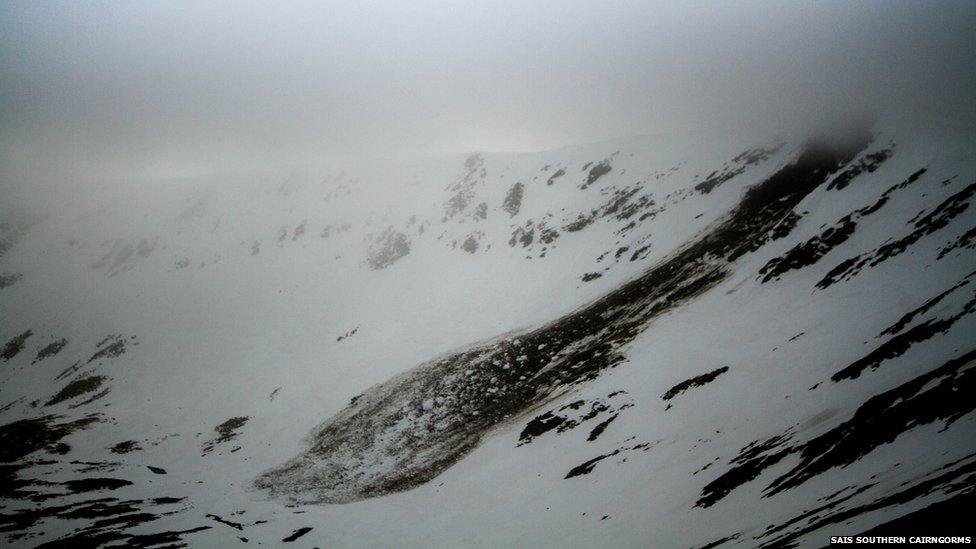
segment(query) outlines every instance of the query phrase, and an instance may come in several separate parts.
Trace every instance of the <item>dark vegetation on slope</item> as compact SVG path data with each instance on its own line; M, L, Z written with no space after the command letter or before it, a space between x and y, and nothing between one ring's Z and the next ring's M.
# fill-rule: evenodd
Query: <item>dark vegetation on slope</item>
M724 366L715 370L686 380L676 385L667 391L661 398L666 401L682 393L688 389L701 386L711 382L721 375L729 370L728 366Z
M463 212L474 197L474 188L485 181L487 174L484 164L484 158L479 154L472 154L465 161L464 166L466 171L454 182L447 187L448 192L453 193L446 203L442 220L443 223Z
M133 483L124 479L108 478L87 478L83 479L71 480L62 483L68 490L74 493L107 490L114 490L126 486L132 485Z
M836 492L818 500L825 502L824 504L803 512L795 517L777 525L771 525L754 539L760 539L771 536L787 529L803 521L810 521L815 520L821 515L827 513L845 503L876 486L874 482L859 487L847 486Z
M692 549L712 549L726 543L739 539L742 533L737 533L732 535L724 537L699 547Z
M965 232L956 239L941 249L937 258L938 259L942 259L953 251L967 249L973 249L976 245L976 227L974 227Z
M117 358L127 351L128 340L121 335L109 335L97 344L98 350L88 359L87 363L108 358ZM135 335L130 338L135 341Z
M816 284L816 288L825 289L837 282L854 277L865 267L874 267L883 262L902 253L924 237L934 233L948 226L951 220L968 209L971 199L976 192L976 181L948 198L940 204L930 213L914 222L915 229L907 235L899 239L886 243L869 253L855 256L842 262L835 267L820 281Z
M609 197L605 203L585 214L579 214L575 220L563 226L563 230L570 232L578 232L602 218L611 217L619 221L623 221L631 218L638 213L656 205L651 194L638 194L647 190L641 183L620 189L613 189L608 193ZM640 217L640 221L651 218L664 208L647 211ZM625 234L636 226L636 222L633 222L621 230L619 234Z
M900 332L918 316L926 313L933 307L937 305L947 296L962 287L968 285L970 278L976 275L976 271L973 271L956 284L945 291L928 300L919 307L905 314L895 323L881 332L878 337L885 335L895 335Z
M19 420L0 427L0 463L10 463L19 460L32 453L53 445L76 430L83 429L99 420L97 416L90 416L68 422L58 423L62 416L49 415L35 418Z
M390 227L381 233L374 242L367 257L367 263L372 269L376 270L383 269L389 266L399 259L410 253L410 246L408 238L403 234Z
M567 173L564 169L560 168L551 175L547 180L547 186L551 186L558 178L563 176Z
M240 523L235 522L224 519L218 515L212 514L207 514L206 517L211 519L219 523L229 526L238 530L243 531L244 526Z
M219 444L230 441L236 438L239 434L238 430L246 424L249 419L248 415L229 419L213 428L217 436L204 444L202 448L204 454L208 453L214 450Z
M129 453L134 451L138 451L142 450L137 441L131 440L118 443L108 449L110 452L116 454L124 454Z
M891 149L883 149L878 151L868 154L858 161L854 163L834 178L827 187L827 190L841 190L848 186L854 178L863 173L872 173L878 169L882 163L891 157L892 153Z
M45 406L50 406L89 393L96 391L108 378L104 376L95 375L76 379L67 385L47 402L46 401Z
M972 510L976 508L976 492L971 490L943 501L939 501L919 510L879 525L859 535L862 536L972 536Z
M26 330L26 331L8 341L0 353L0 357L5 361L8 361L16 356L24 349L26 341L33 334L32 330Z
M190 534L210 529L210 526L203 526L182 530L157 532L150 534L129 534L126 530L158 519L164 516L150 513L135 513L111 519L104 519L94 522L91 527L78 531L59 539L39 545L36 549L74 549L80 547L100 547L113 542L119 542L113 546L138 548L175 547L186 547L182 537ZM142 504L142 500L131 500L132 505ZM113 526L117 528L107 529Z
M147 499L121 499L103 494L133 485L131 481L119 478L91 477L86 474L115 469L116 463L61 461L46 459L30 459L31 455L40 452L56 456L70 452L70 447L61 439L101 421L96 414L67 422L63 416L49 415L12 422L0 427L0 498L9 501L18 500L32 502L32 506L20 506L0 512L0 529L10 543L42 535L37 527L52 519L81 522L83 526L60 538L36 546L46 548L98 547L111 543L119 543L127 547L151 547L180 545L183 536L208 528L202 527L179 531L167 531L145 534L130 534L128 530L146 525L160 518L187 509L181 503L184 498L162 497ZM58 483L42 479L53 471L67 471L80 477ZM83 494L91 499L65 500L69 495ZM56 505L45 503L53 499L70 502Z
M703 194L707 194L732 178L743 173L748 167L756 165L765 160L780 149L780 145L767 150L768 149L759 148L747 150L733 158L731 166L727 165L723 166L721 171L715 170L702 181L694 186L694 190Z
M14 273L8 274L3 272L0 276L0 289L5 288L11 286L22 279L23 275L19 273Z
M629 447L616 449L609 453L598 456L572 468L565 476L564 479L568 479L579 476L588 474L593 471L597 464L606 459L612 457L619 455L622 451L628 451L639 450L646 451L650 449L650 443L642 443Z
M472 254L476 252L479 246L477 238L473 235L469 235L461 245L461 249L467 252Z
M357 325L357 327L344 333L336 338L336 341L339 342L350 337L354 335L358 332L359 327Z
M810 143L794 162L748 190L738 206L710 232L652 268L584 308L534 330L435 359L370 390L313 432L311 448L290 462L257 478L256 486L306 501L347 502L411 488L427 482L473 449L487 430L535 405L595 376L625 359L621 349L646 328L650 321L713 287L729 274L727 263L761 247L769 232L789 214L795 205L861 151L871 139L864 130L842 147L822 142Z
M68 343L68 339L62 338L51 343L39 350L35 358L32 363L35 363L58 354Z
M609 159L605 159L593 166L588 172L586 181L581 185L580 189L585 189L591 185L604 175L610 172L612 169ZM584 170L587 168L584 165Z
M514 229L508 243L514 248L518 243L524 248L531 246L536 240L543 246L539 257L544 257L549 244L552 244L560 235L557 230L548 226L546 221L542 221L537 224L530 219L525 222L524 226L519 226Z
M591 432L587 440L595 440L617 416L619 412L633 406L632 402L625 400L627 395L626 391L615 391L604 399L588 400L578 400L546 412L537 416L527 423L519 437L519 445L530 443L535 438L554 430L558 433L562 433L574 429L582 424L607 413L612 414L609 418L595 427Z
M936 335L946 333L958 321L976 310L976 296L965 304L960 312L945 318L933 318L917 325L897 335L890 338L866 355L831 376L831 381L836 382L858 378L867 369L875 370L885 361L902 355L917 343L930 339Z
M303 527L296 530L291 534L280 541L287 543L292 542L303 536L309 532L314 528L311 527Z
M880 510L894 507L938 493L944 497L961 494L949 500L957 505L969 498L958 499L967 494L971 496L971 489L976 478L976 462L971 455L946 465L936 471L936 475L926 479L892 494L877 498L870 502L837 509L833 507L818 515L811 517L806 525L795 529L781 536L759 545L763 549L795 547L802 536L826 527L845 524L857 517ZM935 527L937 523L913 532L909 535L923 535L923 531ZM940 528L937 535L943 536L948 533ZM788 522L792 523L798 522L799 517ZM957 522L955 527L961 524L968 524L968 522ZM897 535L886 531L885 535Z
M157 244L157 239L147 239L143 238L134 243L120 239L113 241L111 249L98 259L91 267L95 269L101 269L107 267L108 276L114 276L122 272L133 269L140 259L146 258L154 251Z
M892 442L912 428L942 420L945 428L961 417L976 409L976 401L970 397L976 390L976 350L972 350L895 388L877 395L864 402L849 419L823 434L803 443L786 446L790 433L785 433L760 445L753 445L744 449L731 463L733 467L703 488L697 507L710 507L736 488L758 477L760 473L792 454L800 454L800 463L770 483L764 491L764 498L793 488L830 469L846 466L857 461L878 447Z
M855 231L858 221L878 211L888 202L892 193L907 187L919 179L927 170L922 168L911 175L904 181L891 187L884 192L875 203L854 211L840 219L837 224L824 230L821 234L812 238L806 242L795 246L781 256L772 259L760 269L761 282L765 283L778 278L789 271L801 269L814 264L836 247L848 240Z
M510 188L503 201L502 209L508 213L510 217L514 217L520 211L524 192L524 186L521 182L517 182Z

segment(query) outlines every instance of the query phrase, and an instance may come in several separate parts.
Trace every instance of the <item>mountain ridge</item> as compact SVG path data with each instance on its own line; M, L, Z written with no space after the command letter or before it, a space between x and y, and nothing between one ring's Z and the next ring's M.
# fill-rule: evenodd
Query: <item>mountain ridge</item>
M972 273L970 186L976 166L971 140L905 134L877 125L852 152L812 154L809 141L739 142L732 136L678 139L656 147L637 138L522 155L485 154L329 171L190 181L130 197L95 194L35 219L4 224L3 270L0 381L0 440L20 451L5 457L1 533L10 545L102 544L231 546L245 538L275 544L301 531L301 541L335 545L632 545L652 538L664 545L817 545L842 516L862 532L963 493L975 452L972 408L945 395L969 394L971 365L964 344L974 325L967 273ZM336 480L371 497L340 505L307 505ZM453 396L463 418L444 428L455 440L421 428ZM844 466L820 446L843 431L863 443ZM818 285L852 257L878 258L823 286ZM279 485L271 473L286 463L301 463L306 473ZM876 445L864 430L883 423L892 435ZM418 476L411 455L440 464ZM876 408L883 395L902 395L903 405ZM832 377L860 363L858 376ZM894 414L918 418L899 427ZM360 412L369 420L343 424Z

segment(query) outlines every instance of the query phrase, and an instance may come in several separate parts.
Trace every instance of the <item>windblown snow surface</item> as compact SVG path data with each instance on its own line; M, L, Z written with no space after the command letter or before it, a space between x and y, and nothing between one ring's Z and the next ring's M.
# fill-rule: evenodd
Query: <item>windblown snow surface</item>
M972 506L976 465L976 146L971 135L896 130L881 123L836 135L751 142L723 134L634 138L528 154L476 154L436 159L315 166L139 185L106 185L53 196L44 209L3 204L0 240L0 544L13 547L228 547L248 544L313 546L750 547L823 546L831 535L899 532L949 534L964 528L962 510Z

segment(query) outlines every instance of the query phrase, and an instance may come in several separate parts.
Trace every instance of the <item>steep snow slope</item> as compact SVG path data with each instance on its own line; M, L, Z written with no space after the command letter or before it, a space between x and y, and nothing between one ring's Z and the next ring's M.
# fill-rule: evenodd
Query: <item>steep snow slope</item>
M51 197L43 209L6 203L0 245L0 458L4 474L0 531L9 545L228 546L293 542L309 546L583 546L824 545L829 535L857 534L933 505L944 520L969 500L976 460L973 370L976 161L971 137L879 127L805 141L744 142L727 134L636 138L529 154L475 154L458 158L310 167L144 185L109 186Z

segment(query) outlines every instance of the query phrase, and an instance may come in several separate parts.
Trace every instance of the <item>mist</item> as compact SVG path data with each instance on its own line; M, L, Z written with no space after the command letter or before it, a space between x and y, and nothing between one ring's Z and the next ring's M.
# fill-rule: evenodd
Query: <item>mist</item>
M5 0L0 12L0 547L291 547L671 547L822 547L828 541L971 542L976 441L976 1L686 0L77 1Z
M346 3L174 2L111 3L5 2L0 9L0 182L6 188L34 183L161 179L290 164L349 159L435 156L471 151L530 151L632 135L718 130L762 134L799 131L855 113L914 118L963 127L976 120L972 89L976 88L976 9L971 2L929 4L900 2L787 2L699 3L649 2L421 2Z

